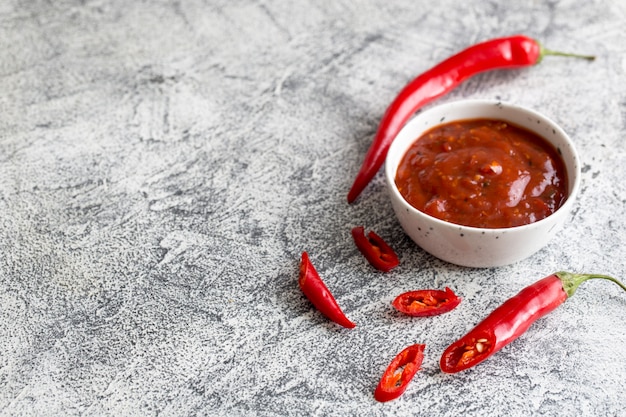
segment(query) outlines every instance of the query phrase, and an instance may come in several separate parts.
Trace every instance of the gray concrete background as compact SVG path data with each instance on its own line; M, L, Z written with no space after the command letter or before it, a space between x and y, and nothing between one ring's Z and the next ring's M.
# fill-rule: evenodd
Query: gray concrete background
M315 415L553 416L570 415L619 416L626 411L626 295L609 282L589 282L570 300L484 364L460 375L443 375L437 365L442 350L495 307L533 281L558 270L605 273L625 279L626 205L626 3L619 1L325 1L222 0L210 1L6 1L0 5L0 412L4 416L59 415L68 416ZM533 108L558 122L573 137L583 162L582 192L565 229L540 253L515 265L486 270L457 267L430 257L405 236L393 215L381 172L355 205L346 204L346 195L385 108L407 81L450 55L478 41L515 33L529 34L551 48L597 54L595 63L550 57L534 68L478 75L438 102L468 98L498 98ZM322 318L296 286L299 256L305 249L357 329L344 330ZM402 398L386 405L375 402L372 393L390 359L409 343L427 343L424 365ZM395 314L389 303L400 291L449 286L465 299L453 313L428 319L411 319ZM399 252L402 266L387 275L368 267L351 240L350 229L358 224L377 231Z

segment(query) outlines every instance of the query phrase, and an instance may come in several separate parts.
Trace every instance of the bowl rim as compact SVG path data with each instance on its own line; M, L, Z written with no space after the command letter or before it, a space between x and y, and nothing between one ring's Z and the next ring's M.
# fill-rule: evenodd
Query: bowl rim
M460 99L431 107L418 113L404 125L391 144L385 160L385 175L389 191L393 196L408 212L416 215L439 226L471 233L471 232L483 234L522 231L539 227L544 224L553 222L558 216L567 214L576 200L581 184L581 167L579 155L574 143L568 134L553 120L545 115L525 106L502 100L488 99ZM399 191L395 183L395 175L399 163L410 146L425 132L437 126L454 121L471 119L471 117L463 118L448 118L421 129L416 137L401 149L399 143L396 139L410 129L429 114L460 106L464 107L481 106L495 106L509 110L525 113L532 116L545 123L552 129L555 135L560 136L570 149L574 169L572 173L568 168L568 162L563 154L553 142L543 134L529 127L516 122L508 120L504 117L497 120L504 120L534 132L539 135L551 145L556 147L565 165L569 188L567 198L561 206L548 216L535 222L523 225L500 228L484 228L449 222L430 215L419 210L407 202ZM390 160L400 152L397 163L391 165Z

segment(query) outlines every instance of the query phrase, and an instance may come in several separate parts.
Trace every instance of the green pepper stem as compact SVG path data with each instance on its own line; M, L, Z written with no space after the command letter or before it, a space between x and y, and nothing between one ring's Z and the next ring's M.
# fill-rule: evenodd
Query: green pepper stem
M563 288L567 294L569 299L575 292L581 283L591 279L602 279L610 281L616 284L626 291L626 286L621 282L615 278L607 275L595 274L576 274L562 271L555 274L562 282Z
M541 61L544 56L557 56L568 57L579 58L591 61L595 60L596 57L592 55L588 55L564 52L547 49L540 45L540 57L538 61Z

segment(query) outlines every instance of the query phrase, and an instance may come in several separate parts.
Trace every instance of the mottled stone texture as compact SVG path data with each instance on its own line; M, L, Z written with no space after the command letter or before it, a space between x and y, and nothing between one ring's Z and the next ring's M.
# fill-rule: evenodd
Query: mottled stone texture
M442 350L500 303L526 285L556 270L600 272L626 278L626 3L619 1L348 0L32 1L5 0L0 6L0 411L3 416L190 416L194 415L263 416L379 416L418 415L451 416L619 416L626 411L626 295L609 282L587 282L575 297L488 361L462 375L443 375L437 365ZM481 74L438 102L468 98L498 98L533 108L556 120L573 137L583 160L582 192L566 228L542 251L517 265L487 270L460 268L432 258L404 236L388 200L381 172L355 205L346 204L346 195L385 108L406 81L475 41L520 32L536 37L551 48L598 54L595 63L551 57L531 69ZM382 372L396 352L414 342L428 344L423 368L401 399L382 405L371 396ZM348 316L359 324L354 330L340 329L316 312L297 287L298 261L305 249ZM465 300L453 313L426 319L410 319L393 312L389 302L402 290L453 287ZM351 240L350 229L359 224L375 230L399 251L402 266L387 275L369 268Z

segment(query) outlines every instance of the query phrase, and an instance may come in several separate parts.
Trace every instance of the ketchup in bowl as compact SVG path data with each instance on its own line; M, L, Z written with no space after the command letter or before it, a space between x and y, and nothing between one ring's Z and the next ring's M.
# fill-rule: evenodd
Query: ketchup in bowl
M557 149L539 135L509 122L493 119L469 119L456 121L436 126L423 134L409 147L398 166L395 179L396 186L406 201L420 211L447 222L473 227L488 228L507 228L533 223L549 216L563 205L568 196L567 172Z

